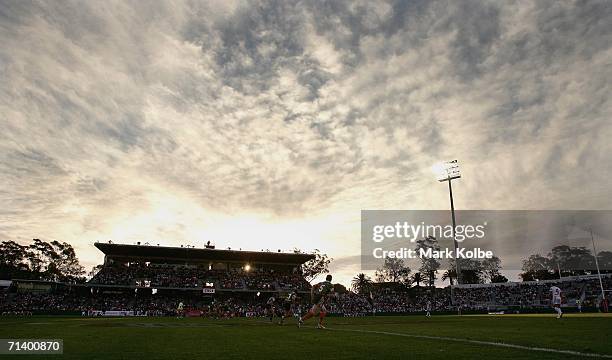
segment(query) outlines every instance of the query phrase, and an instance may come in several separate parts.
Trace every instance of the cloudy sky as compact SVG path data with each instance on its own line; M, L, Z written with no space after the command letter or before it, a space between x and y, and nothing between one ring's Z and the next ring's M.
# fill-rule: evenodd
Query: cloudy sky
M98 241L201 245L209 239L222 248L264 249L319 248L336 259L333 269L341 280L359 272L360 209L447 209L447 190L431 173L431 165L441 160L460 159L463 178L456 182L456 207L466 209L610 209L612 82L612 2L606 1L209 1L205 2L131 1L0 1L0 239L26 242L35 237L69 241L88 268L103 259L92 243Z

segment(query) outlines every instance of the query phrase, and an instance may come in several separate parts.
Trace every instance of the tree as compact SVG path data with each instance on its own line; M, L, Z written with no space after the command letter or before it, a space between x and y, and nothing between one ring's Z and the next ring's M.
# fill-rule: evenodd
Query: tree
M600 251L597 256L599 265L601 273L610 273L612 270L612 252L608 251Z
M383 265L378 269L377 269L375 274L377 282L390 282L408 284L410 283L410 275L411 269L405 265L404 261L400 259L392 258L386 258Z
M508 278L500 274L498 274L491 278L491 283L503 283L508 282Z
M449 280L451 286L454 285L454 279L456 279L456 271L454 268L450 268L450 266L449 265L449 269L444 272L441 278L442 282L443 281Z
M416 272L418 273L415 273L412 279L412 282L417 284L417 287L420 287L420 283L424 281L424 279L420 272Z
M26 247L19 244L13 241L3 241L0 245L0 265L9 268L22 268L22 269L27 267L25 256L25 251Z
M434 286L437 272L440 267L440 263L436 258L423 256L419 258L421 259L421 266L418 270L423 274L425 274L425 278L427 282L430 287ZM421 249L425 251L430 249L434 252L439 251L440 247L435 237L430 236L423 239L416 241L416 245L415 252L420 253Z
M484 273L483 263L476 259L461 259L460 263L461 273L461 279L463 284L473 284L484 283L486 277ZM452 273L456 275L456 264L455 266L456 259L450 259L448 263L449 269L452 269Z
M494 278L501 276L500 272L502 268L501 261L499 257L494 256L490 258L483 259L481 263L482 265L482 269L483 275L485 279L492 283Z
M46 273L40 276L47 277L44 275L49 275L51 278L51 272L55 271L53 266L50 273L48 268L50 264L52 258L56 257L54 253L53 246L46 242L39 239L33 239L33 243L28 246L27 255L26 255L31 266L32 270L41 273Z
M552 279L556 278L553 268L551 260L539 254L534 254L523 260L522 265L522 271L523 271L520 275L523 281L544 280Z
M57 241L47 242L37 239L33 239L33 243L27 246L23 246L11 241L6 241L1 244L0 249L0 264L3 268L2 273L3 277L11 277L20 276L36 279L58 281L85 281L82 277L84 270L80 264L73 248L70 244Z
M79 280L85 272L84 268L80 265L75 252L72 246L65 242L61 243L58 241L52 241L51 244L54 250L51 257L51 261L54 265L58 278L64 281L72 281Z
M363 294L367 292L371 289L372 283L372 282L371 278L363 273L360 273L352 279L352 288L356 293Z
M0 279L9 279L17 277L26 278L30 277L30 271L25 254L26 247L19 244L13 241L3 241L0 245Z
M548 255L548 257L556 268L559 273L559 270L562 274L567 276L582 275L592 271L596 268L593 256L590 250L584 247L572 247L565 245L560 245L555 247L554 247Z
M329 265L333 259L328 257L327 254L322 254L319 249L314 249L316 250L312 253L315 257L301 265L300 268L302 274L307 281L311 281L321 274L325 274L329 273Z
M339 283L335 283L337 284L333 284L333 291L336 293L340 294L344 294L348 292L347 288L343 285Z
M534 254L523 260L523 271L520 275L524 281L555 279L561 276L571 276L596 273L596 267L595 260L590 250L585 247L573 247L566 245L560 245L553 248L545 257L539 254ZM597 255L601 265L602 261L605 257L607 252L601 252ZM612 264L609 259L603 263Z
M482 276L481 277L482 273L480 270L476 269L467 269L463 270L462 268L461 272L462 276L461 278L463 284L477 284L484 283Z

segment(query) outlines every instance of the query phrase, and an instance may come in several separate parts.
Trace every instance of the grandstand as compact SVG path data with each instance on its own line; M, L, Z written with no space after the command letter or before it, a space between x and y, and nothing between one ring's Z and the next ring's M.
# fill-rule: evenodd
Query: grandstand
M203 249L187 247L165 247L142 245L128 245L108 243L96 243L95 246L105 254L103 268L88 282L94 288L115 287L154 288L159 290L164 289L197 290L208 289L208 293L230 292L276 292L294 289L305 291L309 290L309 285L299 272L300 265L314 257L310 254L294 253L221 250L208 247Z
M191 247L168 247L109 243L94 243L98 249L104 253L104 261L99 270L86 284L76 284L14 279L12 283L16 290L14 294L4 289L1 307L4 313L63 313L67 312L88 313L105 313L114 314L119 311L125 314L162 315L174 314L177 302L184 302L192 315L201 315L204 309L208 312L221 310L231 312L233 316L255 315L264 312L262 304L269 295L291 291L308 292L311 286L300 273L300 266L315 256L298 252L290 253L263 251L259 252L251 251L222 250L209 246L202 249Z

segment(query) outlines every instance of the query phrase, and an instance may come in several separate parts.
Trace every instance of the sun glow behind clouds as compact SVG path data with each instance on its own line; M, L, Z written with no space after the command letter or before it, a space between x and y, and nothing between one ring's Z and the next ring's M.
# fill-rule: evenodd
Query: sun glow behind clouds
M297 247L304 251L311 251L316 248L333 248L333 241L328 237L333 236L338 224L331 221L319 218L302 218L294 220L290 220L269 216L263 216L259 214L244 214L236 215L227 214L220 216L216 216L215 220L205 227L201 228L200 235L203 241L212 240L218 248L225 248L230 245L233 249L239 248L250 250L290 251Z
M343 228L334 216L318 217L308 217L297 219L287 219L271 215L263 215L259 213L248 213L236 214L213 212L208 211L191 199L176 195L155 193L147 195L146 200L139 210L133 213L123 213L107 221L110 226L108 233L111 240L122 243L147 242L152 245L165 245L169 246L190 245L201 247L209 240L219 248L251 250L290 251L297 247L304 251L311 251L316 248L333 248L334 244L329 237ZM97 239L103 241L108 239Z

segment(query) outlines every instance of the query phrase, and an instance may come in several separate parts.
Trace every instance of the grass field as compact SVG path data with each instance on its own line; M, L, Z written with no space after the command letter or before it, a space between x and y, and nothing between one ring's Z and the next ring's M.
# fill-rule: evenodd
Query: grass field
M59 338L64 340L64 355L0 355L1 359L65 358L70 359L199 359L210 358L231 359L388 359L497 359L568 359L587 358L586 353L596 358L612 358L612 316L592 314L570 314L558 321L551 315L450 316L435 316L429 319L419 316L351 318L327 318L328 330L315 330L313 320L298 330L293 321L283 327L258 319L241 319L219 320L192 318L181 319L167 318L99 318L55 317L0 318L0 338Z

